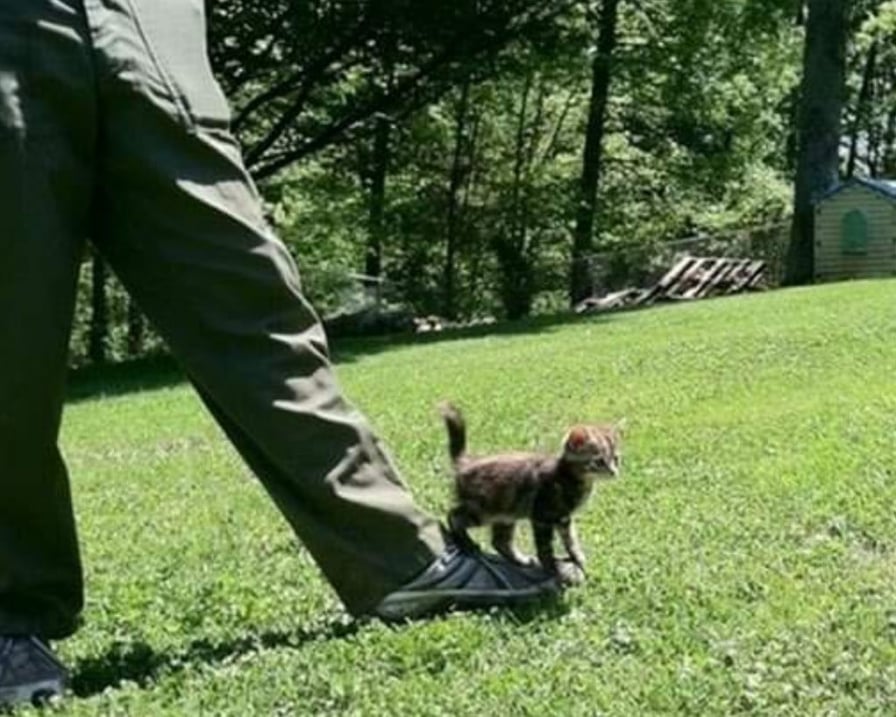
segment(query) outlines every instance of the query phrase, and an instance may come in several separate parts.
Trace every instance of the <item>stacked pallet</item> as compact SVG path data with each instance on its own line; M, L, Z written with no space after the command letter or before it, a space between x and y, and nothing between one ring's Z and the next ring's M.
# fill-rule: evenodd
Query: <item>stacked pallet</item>
M654 285L644 289L627 289L604 296L587 299L576 308L578 313L602 312L650 305L662 301L682 301L702 299L712 296L735 294L760 288L766 265L764 261L746 259L688 257L683 258Z

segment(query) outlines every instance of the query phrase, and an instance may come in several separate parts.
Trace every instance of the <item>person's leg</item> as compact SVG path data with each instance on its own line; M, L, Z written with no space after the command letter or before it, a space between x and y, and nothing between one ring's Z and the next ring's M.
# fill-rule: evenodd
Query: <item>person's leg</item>
M76 9L74 0L9 0L0 4L0 635L38 635L48 639L66 636L75 629L82 606L82 576L66 471L57 446L77 274L83 251L93 183L92 166L95 125L95 93L83 16Z
M386 595L426 569L445 549L440 526L415 505L365 419L344 400L330 364L323 328L302 295L296 270L285 247L273 237L263 218L259 198L242 165L238 146L227 130L228 109L211 76L202 44L204 29L200 3L183 0L88 0L86 5L99 65L101 122L96 244L170 345L219 423L251 466L351 612L358 614L372 610Z

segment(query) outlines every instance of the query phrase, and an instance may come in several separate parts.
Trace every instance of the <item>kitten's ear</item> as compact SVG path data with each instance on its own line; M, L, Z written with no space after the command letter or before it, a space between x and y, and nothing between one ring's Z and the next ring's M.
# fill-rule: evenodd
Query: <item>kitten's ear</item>
M588 434L586 429L582 427L573 427L568 433L564 443L566 447L575 450L579 450L585 445L588 440Z
M628 418L624 417L615 421L613 425L617 432L620 436L624 436L628 430L629 426Z

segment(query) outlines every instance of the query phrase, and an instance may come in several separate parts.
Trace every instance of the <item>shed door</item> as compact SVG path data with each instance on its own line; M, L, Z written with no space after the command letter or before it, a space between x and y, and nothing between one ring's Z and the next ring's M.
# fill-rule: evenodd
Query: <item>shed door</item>
M845 214L842 219L841 236L841 249L844 254L861 255L867 254L870 241L870 226L867 218L861 210L856 209Z

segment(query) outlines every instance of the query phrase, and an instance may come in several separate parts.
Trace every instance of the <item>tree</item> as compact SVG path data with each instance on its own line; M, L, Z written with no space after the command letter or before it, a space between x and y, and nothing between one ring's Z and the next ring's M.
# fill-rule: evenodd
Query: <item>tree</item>
M850 134L850 143L846 171L846 175L849 179L855 176L858 160L860 139L863 131L868 131L870 109L873 99L875 74L877 69L878 43L876 39L868 49L862 73L861 86L857 95Z
M468 80L462 84L455 120L456 124L453 157L450 172L447 205L446 232L446 253L443 274L443 286L444 296L442 314L449 319L456 319L456 260L459 240L461 189L470 170L468 158L469 152L467 146L471 144L467 136L468 132L471 87Z
M594 251L593 240L598 188L600 179L603 148L604 130L612 78L613 56L616 48L619 0L602 0L596 23L597 32L596 49L593 60L591 92L577 211L570 270L570 299L573 306L591 294L591 274L588 263L589 257Z
M409 0L278 0L260 3L250 0L217 0L211 3L210 53L223 86L237 106L232 125L245 146L246 161L255 176L262 179L341 140L372 117L383 112L395 116L426 106L451 90L463 78L492 76L506 49L516 41L550 36L555 23L576 4L573 0L547 0L538 4L523 0L503 0L420 3ZM385 83L382 70L385 55L394 69L393 82Z
M847 0L809 0L799 117L798 159L795 186L792 234L786 262L785 283L792 285L810 283L814 275L814 201L837 183L839 176L841 125L846 83L846 51L848 32Z
M415 3L405 0L207 0L211 13L210 51L234 110L233 125L264 193L278 230L296 256L307 293L324 314L357 308L367 297L358 284L359 272L375 278L384 298L423 313L442 313L463 318L491 314L509 317L562 309L593 286L620 288L648 280L669 261L669 240L776 224L788 214L795 197L793 178L810 141L818 111L802 106L813 94L800 85L821 78L826 101L833 75L814 61L821 51L808 43L806 0L544 0L468 0ZM896 0L839 0L853 11L845 30L852 41L846 59L845 135L840 156L855 173L896 176ZM86 360L90 345L91 295L98 299L92 352L113 360L158 346L158 339L122 298L120 286L109 276L106 315L86 271L73 346L76 363ZM828 136L823 187L836 177L836 128ZM812 2L812 37L831 7L830 3ZM588 276L586 258L593 260L595 277Z
M860 173L872 176L892 176L896 171L893 160L896 137L896 113L892 99L896 91L896 55L891 38L896 30L896 5L894 1L865 0L859 3L854 21L855 29L849 60L849 92L854 99L849 102L846 114L849 132L849 151L845 175L850 177Z
M98 253L93 252L91 265L92 269L91 292L91 312L88 354L92 363L99 364L105 363L107 356L107 348L109 336L109 310L107 289L108 279L108 271L104 260Z
M370 182L370 203L368 237L364 273L371 282L378 282L381 278L383 245L386 231L385 221L386 205L386 188L389 166L390 154L391 120L386 116L381 115L375 118L374 126L373 153Z

